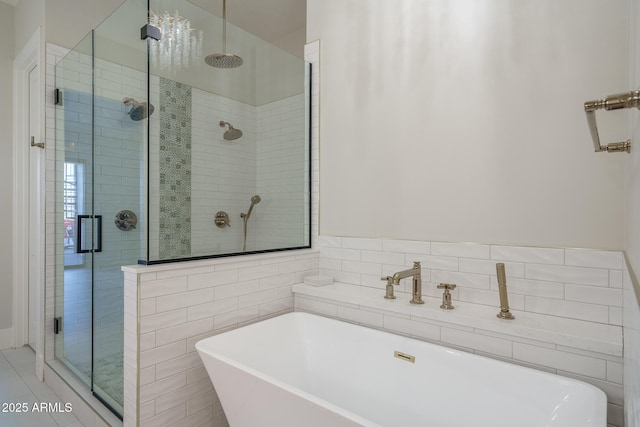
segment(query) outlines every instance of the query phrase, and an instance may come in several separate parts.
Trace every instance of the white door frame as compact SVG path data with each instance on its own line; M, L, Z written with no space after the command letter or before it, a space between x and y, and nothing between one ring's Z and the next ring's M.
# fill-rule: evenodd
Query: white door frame
M30 73L37 66L40 91L37 96L40 128L37 143L44 141L44 84L41 54L41 29L38 28L14 60L13 69L14 96L13 149L13 301L12 309L13 321L13 347L19 347L28 343L29 309L29 296L28 292L30 256L29 249L29 238L30 232L39 237L37 256L30 261L37 264L35 269L38 273L36 279L37 334L36 347L36 375L42 380L44 368L44 326L45 244L45 215L45 150L30 146L29 117L29 95ZM37 224L31 224L26 214L29 210L30 172L30 160L31 150L40 150L40 173L33 176L39 176L41 189L38 218Z

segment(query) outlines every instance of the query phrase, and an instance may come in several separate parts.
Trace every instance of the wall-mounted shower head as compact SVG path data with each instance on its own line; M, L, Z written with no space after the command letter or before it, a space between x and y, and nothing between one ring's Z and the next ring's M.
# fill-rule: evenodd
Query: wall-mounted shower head
M242 130L234 128L230 123L224 121L220 121L218 126L223 127L228 126L228 128L225 132L223 136L224 140L235 140L243 136Z
M126 97L121 101L126 105L131 106L131 109L128 113L131 119L135 121L139 121L148 117L154 112L154 107L152 104L145 102L139 102L132 98Z

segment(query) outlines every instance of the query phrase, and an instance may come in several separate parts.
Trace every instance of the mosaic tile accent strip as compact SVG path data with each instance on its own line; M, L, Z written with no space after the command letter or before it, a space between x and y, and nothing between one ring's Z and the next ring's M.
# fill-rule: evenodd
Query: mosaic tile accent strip
M160 231L159 254L161 259L184 257L191 256L191 132L192 110L191 87L171 80L160 78L160 196L159 200L160 208Z

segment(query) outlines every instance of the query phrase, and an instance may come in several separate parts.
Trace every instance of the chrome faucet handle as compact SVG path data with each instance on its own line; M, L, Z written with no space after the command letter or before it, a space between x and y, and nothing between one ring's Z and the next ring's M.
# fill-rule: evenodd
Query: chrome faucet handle
M454 308L452 304L451 296L450 291L458 286L454 284L442 283L436 286L439 289L444 289L442 303L440 306L441 309L450 310Z
M393 277L391 276L384 276L380 278L383 281L387 281L386 290L386 292L384 298L387 299L394 299L396 298L394 294L393 283Z

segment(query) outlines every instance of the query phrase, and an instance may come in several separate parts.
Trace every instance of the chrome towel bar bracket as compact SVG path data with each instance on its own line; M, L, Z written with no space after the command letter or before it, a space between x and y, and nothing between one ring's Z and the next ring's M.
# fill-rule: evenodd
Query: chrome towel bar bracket
M599 109L604 109L608 111L634 107L640 109L640 90L637 90L618 94L611 95L602 100L598 100L588 101L584 103L584 107L590 132L593 141L595 152L625 152L630 153L631 149L631 140L620 142L611 143L604 146L601 145L596 122L595 111Z

